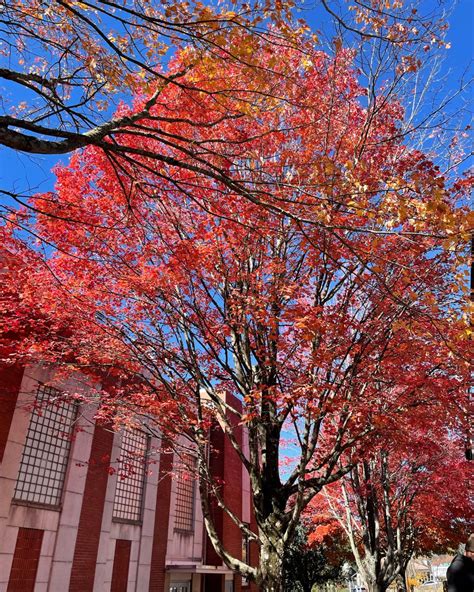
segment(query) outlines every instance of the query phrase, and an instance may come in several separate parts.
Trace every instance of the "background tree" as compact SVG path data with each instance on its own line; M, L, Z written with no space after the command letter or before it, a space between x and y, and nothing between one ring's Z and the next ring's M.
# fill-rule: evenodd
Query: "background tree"
M396 438L382 443L377 450L367 456L338 483L331 486L314 502L311 541L323 540L331 530L342 531L349 542L357 569L369 591L384 591L396 579L405 587L407 562L415 555L443 552L456 548L474 527L474 517L468 487L469 464L461 455L463 441L437 424L436 419L431 416L431 426L410 426L409 443ZM399 437L402 430L396 430Z
M286 550L283 569L284 579L284 584L283 588L285 592L312 592L314 585L324 586L329 583L343 582L342 567L350 554L342 541L335 538L326 544L312 547L308 545L307 532L303 525L298 525L293 542Z

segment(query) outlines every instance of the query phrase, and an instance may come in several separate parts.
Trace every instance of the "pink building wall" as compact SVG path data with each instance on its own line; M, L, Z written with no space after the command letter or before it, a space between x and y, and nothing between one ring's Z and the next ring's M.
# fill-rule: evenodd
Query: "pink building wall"
M94 407L81 405L77 418L78 430L71 443L61 504L54 508L14 501L14 493L33 404L39 383L55 384L54 370L38 366L13 371L9 369L0 374L3 389L0 401L0 447L4 452L0 467L0 592L147 592L173 592L182 586L183 592L203 592L240 591L240 578L236 577L215 557L210 566L206 560L208 551L197 488L194 492L194 528L189 534L175 531L176 481L168 475L172 460L170 454L157 458L145 480L141 523L117 522L112 516L118 475L106 472L107 457L114 459L120 457L121 435L93 424ZM242 474L240 464L223 442L221 469L227 479L225 498L250 522L249 483ZM237 554L242 547L240 532L226 523L223 517L225 543ZM71 380L57 384L58 388L79 392L87 387L82 380ZM151 450L161 447L159 439L151 438Z

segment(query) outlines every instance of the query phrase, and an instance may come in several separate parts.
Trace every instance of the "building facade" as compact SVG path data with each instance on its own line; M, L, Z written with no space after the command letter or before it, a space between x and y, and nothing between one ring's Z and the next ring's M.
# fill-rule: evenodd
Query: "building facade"
M136 429L114 432L94 422L95 409L91 406L72 402L61 396L63 390L80 394L88 387L80 378L56 381L54 369L39 365L28 367L8 366L0 369L0 592L249 592L255 589L221 563L205 533L198 491L194 480L189 477L193 458L178 457L172 452L157 453L162 447L158 437ZM243 520L250 523L250 485L241 465L218 427L211 434L213 452L210 461L213 473L222 480L224 499ZM255 552L243 541L239 530L221 510L214 508L214 520L226 548L238 557Z

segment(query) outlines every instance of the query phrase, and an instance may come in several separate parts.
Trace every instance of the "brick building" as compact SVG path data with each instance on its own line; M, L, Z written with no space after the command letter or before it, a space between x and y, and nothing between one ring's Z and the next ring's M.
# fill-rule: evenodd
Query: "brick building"
M138 429L115 433L93 423L94 408L61 399L61 389L77 392L88 387L79 378L56 384L54 370L41 366L22 368L12 366L0 369L0 592L241 592L255 590L228 569L216 555L205 533L196 484L186 476L182 460L172 453L152 453L160 448L159 438ZM250 487L248 478L219 428L215 428L211 436L213 446L210 461L213 473L223 479L224 498L234 511L250 524ZM221 510L214 508L215 522L227 549L236 555L254 553L242 540L239 530ZM154 463L148 469L142 459L151 455ZM106 470L111 461L116 464L116 471ZM50 401L41 408L35 407L35 402Z

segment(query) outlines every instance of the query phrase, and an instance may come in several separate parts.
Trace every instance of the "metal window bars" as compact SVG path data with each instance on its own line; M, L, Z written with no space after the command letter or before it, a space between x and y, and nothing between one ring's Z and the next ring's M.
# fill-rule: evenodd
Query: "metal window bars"
M195 469L196 461L195 457L189 454L183 454L180 459L177 472L175 517L174 530L179 532L188 533L192 533L194 529L195 473Z
M73 426L77 410L77 404L61 399L61 392L53 387L43 385L39 385L37 390L36 405L32 412L27 433L14 494L14 501L56 507L60 505L68 462Z
M146 472L146 458L148 450L149 438L145 433L137 429L129 429L123 433L120 456L117 471L118 475L113 508L113 517L114 521L138 523L142 518L143 496Z

